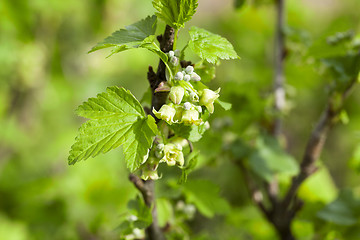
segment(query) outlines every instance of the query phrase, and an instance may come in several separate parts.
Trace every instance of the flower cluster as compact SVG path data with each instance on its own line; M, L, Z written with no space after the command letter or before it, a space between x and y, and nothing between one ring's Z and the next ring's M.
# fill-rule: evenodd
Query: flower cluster
M184 164L184 159L183 148L188 144L186 140L181 138L177 138L166 144L162 143L157 143L152 152L149 158L143 166L142 169L142 178L145 180L151 179L156 180L160 178L157 172L158 165L163 162L170 166L177 166L182 167Z
M175 70L175 72L173 79L168 79L167 85L170 87L169 96L169 102L161 107L159 111L153 110L153 112L156 117L165 121L169 124L177 123L181 123L185 125L199 125L203 123L201 116L204 112L203 107L205 107L208 112L213 113L214 111L214 102L219 96L220 89L213 91L207 88L204 88L205 85L195 83L200 81L201 77L194 71L194 67L190 65L185 68L183 68L176 72L179 59L179 50L168 52L169 62Z

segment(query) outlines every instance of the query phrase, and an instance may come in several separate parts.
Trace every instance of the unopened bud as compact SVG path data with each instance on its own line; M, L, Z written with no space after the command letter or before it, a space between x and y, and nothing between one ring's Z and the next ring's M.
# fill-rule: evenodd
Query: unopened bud
M183 87L179 86L175 86L171 88L169 95L170 100L174 103L176 104L180 104L182 100L185 93L185 91Z
M201 77L197 74L195 72L191 73L190 77L191 75L191 80L196 81L200 81L201 79Z
M170 58L170 63L174 66L178 66L179 62L179 59L176 57L174 56Z
M177 72L174 77L175 80L183 80L184 76L185 75L181 72Z
M168 55L170 58L174 57L175 53L174 55L174 51L170 50L168 53Z
M188 75L189 74L193 73L194 69L193 66L190 65L186 67L185 71Z
M185 75L183 80L186 81L190 81L191 77L191 76L187 74Z

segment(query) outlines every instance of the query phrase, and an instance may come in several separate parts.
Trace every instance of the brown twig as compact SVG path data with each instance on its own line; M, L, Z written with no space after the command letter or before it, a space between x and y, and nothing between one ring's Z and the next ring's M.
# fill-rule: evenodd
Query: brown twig
M343 103L356 83L357 79L353 79L349 84L342 94L340 102L335 106L332 98L330 98L327 105L316 126L310 135L300 167L300 173L292 179L292 183L285 197L283 202L283 206L289 207L294 197L296 197L297 191L299 187L303 182L303 181L317 170L316 163L322 151L326 138L331 127L335 124L339 114L342 108Z
M267 218L269 218L270 214L270 213L266 208L264 204L264 201L262 192L253 179L250 175L248 170L245 167L242 161L243 161L241 158L240 160L236 160L235 162L239 167L242 173L243 177L249 193L253 202L255 203Z
M130 174L129 179L139 191L140 191L147 206L152 209L152 218L153 220L150 226L146 228L146 240L164 240L165 237L161 229L158 224L157 217L157 213L155 201L155 196L154 181L150 180L144 181L134 174ZM159 85L162 82L166 81L165 73L166 67L163 61L160 59L158 66L157 72L155 73L152 67L149 65L147 76L150 86L152 93L152 103L151 110L154 108L158 111L164 103L165 104L168 94L167 92L155 92L155 90ZM172 50L174 41L174 29L167 25L164 34L157 37L160 44L160 48L163 52L167 52Z

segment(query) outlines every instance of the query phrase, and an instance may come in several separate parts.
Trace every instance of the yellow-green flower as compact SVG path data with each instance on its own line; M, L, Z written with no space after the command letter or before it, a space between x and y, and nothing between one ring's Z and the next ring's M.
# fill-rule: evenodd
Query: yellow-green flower
M214 111L214 106L213 104L215 100L219 97L220 87L218 90L214 91L213 91L209 89L204 89L200 98L199 104L205 106L210 113L213 113Z
M182 122L187 125L193 125L191 124L199 125L202 121L203 120L199 119L199 112L197 110L191 109L189 110L187 110L183 111L182 118Z
M153 112L156 117L165 121L169 124L171 124L173 123L173 119L175 115L176 111L173 107L167 104L166 104L162 106L159 111L157 111L154 109L153 108Z
M166 162L168 166L175 166L173 165L183 166L184 162L184 156L183 154L181 145L170 143L169 143L164 146L164 157L159 161L162 162Z

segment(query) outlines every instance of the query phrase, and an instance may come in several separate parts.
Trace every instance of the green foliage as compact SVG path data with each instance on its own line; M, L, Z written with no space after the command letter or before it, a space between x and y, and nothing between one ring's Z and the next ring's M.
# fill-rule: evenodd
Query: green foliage
M184 183L187 181L189 173L194 170L194 169L196 166L198 159L197 159L199 155L200 152L198 151L194 151L189 154L186 159L187 164L183 167L182 168L182 172L180 180L179 178L179 183Z
M249 157L249 166L255 173L268 182L271 181L276 174L288 176L294 176L299 172L299 168L298 164L294 158L285 152L279 145L277 141L273 138L269 136L259 137L256 141L256 149Z
M230 207L227 201L219 196L219 187L213 183L209 181L203 180L194 180L188 181L182 186L183 195L184 194L188 203L193 203L204 216L208 217L212 217L216 214L226 214L230 211Z
M154 8L157 10L156 15L160 18L165 21L165 23L174 28L177 29L184 27L185 22L189 21L195 13L198 5L197 0L154 0L152 3Z
M220 59L235 59L239 58L233 47L230 42L226 39L218 35L197 27L193 26L189 31L190 36L192 40L189 42L189 46L193 52L199 56L202 59L214 64Z
M359 222L360 210L360 200L355 198L351 190L343 190L339 195L338 199L332 202L323 209L317 213L317 216L325 221L344 226L349 226L354 225Z
M320 166L318 171L314 174L309 177L301 186L298 194L300 198L309 202L321 202L326 204L332 201L336 198L337 194L337 189L331 176L329 172L325 166Z
M327 67L335 80L336 84L336 86L335 86L337 90L342 90L347 88L350 82L356 80L359 74L360 68L360 53L356 53L358 54L348 54L344 56L340 56L322 59L322 61Z
M205 126L204 125L196 126L188 126L180 124L174 124L169 127L174 131L175 134L179 136L187 139L190 141L195 142L199 141L206 130Z
M140 197L141 196L137 196L135 200L131 200L128 204L128 208L132 214L134 214L137 218L138 219L134 222L134 226L137 228L144 229L149 226L152 222L152 219L151 208L147 207L144 202Z
M74 164L81 160L85 160L91 156L94 157L100 153L105 153L122 145L127 165L130 171L134 171L147 159L149 150L153 142L153 138L157 132L157 127L154 119L150 116L145 116L145 113L140 104L130 92L122 88L114 87L109 87L106 93L101 93L95 98L91 98L77 109L77 114L81 116L92 119L82 125L80 129L75 143L72 147L69 158L69 164Z
M142 47L142 44L148 45L149 41L148 37L155 34L157 23L157 19L155 15L148 17L133 24L125 27L125 29L121 29L115 32L110 36L104 39L104 41L99 43L88 52L90 53L102 49L111 47L115 47L114 48L109 56L113 54L133 48Z
M198 74L200 75L201 79L201 81L205 83L209 82L215 78L215 67L214 65L209 63L206 61L201 61L201 62L195 65L195 69Z
M225 111L226 109L226 111L231 109L232 105L231 103L226 102L219 100L221 99L216 99L215 103L216 101Z

